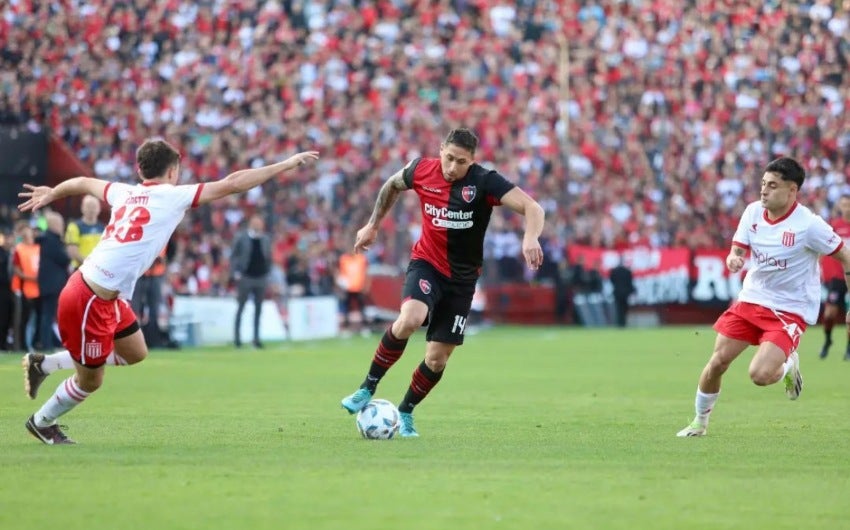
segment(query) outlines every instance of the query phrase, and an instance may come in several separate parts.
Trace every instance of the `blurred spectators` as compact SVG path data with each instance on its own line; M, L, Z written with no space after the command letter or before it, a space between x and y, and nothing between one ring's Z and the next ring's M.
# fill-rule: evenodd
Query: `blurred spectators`
M171 341L165 327L160 324L160 314L163 303L164 286L167 269L167 245L155 259L153 263L137 281L131 301L134 313L136 314L147 345L151 348L174 347L173 341Z
M11 275L12 271L11 254L12 239L5 231L0 230L0 351L8 351L12 350L14 340L13 333L14 297L11 288Z
M217 292L226 288L227 248L241 219L258 212L270 218L276 264L295 249L299 271L286 270L288 284L309 293L322 291L334 268L326 263L346 227L362 225L368 217L376 191L392 169L439 144L443 130L460 125L474 128L482 139L477 157L529 190L548 211L555 241L619 247L636 244L726 247L745 203L756 198L759 169L780 153L802 159L810 174L802 199L824 216L848 186L850 147L848 63L849 1L707 0L517 0L361 0L123 1L100 0L49 2L19 0L0 7L0 34L6 35L0 51L0 122L51 128L103 179L133 180L133 150L145 137L161 134L184 148L184 181L219 179L238 166L265 163L300 148L319 147L323 161L296 188L276 185L192 212L178 233L181 243L171 275L178 292ZM415 217L416 201L401 201L385 237L369 253L370 262L396 265L406 257L417 228L406 221ZM505 232L519 230L520 217L499 211L498 249L516 252Z
M103 223L99 221L101 210L101 202L99 198L89 195L82 197L80 207L81 217L68 223L64 238L68 253L72 259L73 268L78 268L100 240L105 227Z

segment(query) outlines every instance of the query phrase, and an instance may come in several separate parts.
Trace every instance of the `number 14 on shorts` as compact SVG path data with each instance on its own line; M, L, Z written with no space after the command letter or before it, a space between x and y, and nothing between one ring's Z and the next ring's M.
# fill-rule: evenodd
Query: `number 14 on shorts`
M452 333L457 333L462 335L464 334L464 330L466 323L466 318L460 315L455 315L453 324L452 329Z

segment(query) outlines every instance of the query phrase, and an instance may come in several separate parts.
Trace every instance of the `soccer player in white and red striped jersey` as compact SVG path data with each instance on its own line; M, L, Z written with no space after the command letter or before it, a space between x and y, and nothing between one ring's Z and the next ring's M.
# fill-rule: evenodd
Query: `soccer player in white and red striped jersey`
M719 394L723 375L734 360L750 345L759 345L749 367L750 378L756 385L765 386L784 380L786 395L794 401L800 396L803 383L796 349L806 326L816 323L821 299L819 258L823 255L831 255L842 264L846 281L850 282L850 251L828 223L805 206L798 204L797 195L805 179L805 171L797 161L783 156L771 162L765 168L761 184L761 199L747 206L738 225L726 263L731 272L739 272L749 251L750 266L736 302L719 317L714 327L717 333L713 354L701 374L695 400L696 416L692 423L677 433L680 438L706 435L709 418ZM850 313L844 320L850 327Z
M56 419L76 407L101 386L106 364L135 364L147 357L147 346L129 302L137 280L151 265L169 239L189 208L248 190L265 182L283 172L292 170L319 157L316 151L299 153L283 161L262 167L237 171L218 181L191 185L177 185L180 173L180 154L164 140L152 139L143 143L136 152L140 184L131 185L84 177L71 178L54 187L25 185L26 191L19 194L25 201L18 206L21 211L35 211L62 197L90 194L104 199L111 207L111 217L101 240L69 280L60 295L57 317L61 339L67 351L55 355L70 355L76 373L63 381L41 408L28 419L26 426L31 434L47 445L73 443L56 424ZM32 353L23 358L27 369L27 385L39 384L43 378L33 381Z
M841 316L847 309L846 297L848 290L841 264L831 257L825 256L821 261L823 282L827 292L827 297L825 301L822 321L825 335L825 341L820 353L820 358L825 359L828 355L832 342L832 330L835 325L841 323ZM850 243L850 195L843 195L838 202L838 208L841 215L829 222L834 231L840 236L846 245ZM844 356L844 360L850 360L850 334L844 333L847 338Z

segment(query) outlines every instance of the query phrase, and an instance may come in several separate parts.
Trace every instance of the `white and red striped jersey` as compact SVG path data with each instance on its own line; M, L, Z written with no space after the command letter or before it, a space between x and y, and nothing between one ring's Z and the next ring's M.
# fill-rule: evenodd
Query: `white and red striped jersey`
M789 312L800 316L809 324L814 324L817 319L821 299L820 256L833 254L843 246L843 241L826 221L806 207L795 203L786 215L776 220L769 220L761 201L747 205L733 238L733 244L750 249L750 265L738 297L742 301L757 304L781 312Z
M80 270L84 277L104 288L120 292L119 297L131 299L137 279L149 268L165 246L189 207L197 207L203 184L173 186L169 184L145 182L137 185L118 183L109 183L104 191L104 200L111 206L111 217L100 241L81 265Z

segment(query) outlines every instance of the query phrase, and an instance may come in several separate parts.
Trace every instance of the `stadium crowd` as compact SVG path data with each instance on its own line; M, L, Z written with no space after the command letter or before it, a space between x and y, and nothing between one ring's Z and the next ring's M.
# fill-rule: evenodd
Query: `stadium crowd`
M134 181L134 148L146 137L160 135L182 147L185 183L220 178L238 167L263 165L298 150L317 148L324 154L318 166L295 186L280 182L224 204L194 211L178 232L169 278L177 292L217 293L228 289L230 241L241 223L256 212L266 217L272 238L277 283L298 283L309 292L333 290L334 256L353 245L353 232L367 220L381 182L414 156L433 156L444 134L455 125L474 128L482 140L476 157L532 192L549 214L545 246L550 262L565 264L564 247L576 243L613 247L638 244L725 248L746 203L756 197L761 166L780 153L799 158L809 170L803 200L827 218L850 177L850 83L844 78L850 56L850 1L697 0L412 0L58 1L13 0L1 8L0 122L50 128L101 178ZM369 251L372 263L401 264L418 232L417 201L413 195L404 197L379 244ZM519 259L519 217L498 211L488 243L488 256L510 262Z

